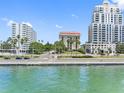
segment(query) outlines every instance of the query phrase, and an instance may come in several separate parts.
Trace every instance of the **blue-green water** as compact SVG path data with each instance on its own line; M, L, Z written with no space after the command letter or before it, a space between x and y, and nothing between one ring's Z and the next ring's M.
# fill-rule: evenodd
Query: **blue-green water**
M18 66L13 67L9 66L11 67L0 67L0 93L124 93L124 66L87 66L89 67L83 66L50 66L40 67L35 66L25 67Z

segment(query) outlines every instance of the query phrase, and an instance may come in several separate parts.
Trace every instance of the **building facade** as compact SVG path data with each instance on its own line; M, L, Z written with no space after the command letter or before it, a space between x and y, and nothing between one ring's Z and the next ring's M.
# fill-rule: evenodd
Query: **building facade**
M85 45L86 49L85 52L87 53L96 54L100 54L98 53L102 54L100 53L104 54L102 53L108 54L109 53L113 54L116 53L116 44L96 44L90 43L86 43L86 47Z
M120 10L117 4L112 4L107 0L103 0L103 4L101 5L96 5L94 10L93 11L92 21L89 27L88 39L88 43L89 43L91 44L85 44L88 45L87 48L90 45L92 48L90 48L91 51L94 51L92 50L93 48L93 46L99 46L97 47L95 48L102 48L100 49L106 51L106 49L104 48L98 47L100 46L104 46L105 45L107 49L112 49L112 52L116 52L116 49L113 48L117 48L115 46L116 43L121 42L119 43L124 43L124 29L123 18L124 20L123 15L121 8Z
M20 47L20 50L29 50L29 47L32 42L36 41L36 33L33 29L31 25L27 23L20 23L22 24L18 23L14 22L16 23L12 23L12 39L17 39L17 36L20 36L20 42L22 38L27 38L27 41L22 44L20 43L21 44L16 43L19 45L16 45Z
M63 41L65 45L68 50L76 50L80 48L80 33L78 32L60 32L59 36L59 40L62 40Z

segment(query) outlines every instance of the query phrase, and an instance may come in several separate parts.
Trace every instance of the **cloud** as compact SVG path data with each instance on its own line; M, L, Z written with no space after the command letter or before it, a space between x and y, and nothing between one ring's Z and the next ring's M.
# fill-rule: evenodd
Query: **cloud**
M31 27L32 27L32 24L29 22L22 22L22 24L26 24Z
M120 8L124 10L124 0L111 0L113 3L117 3Z
M6 25L10 27L12 24L13 23L15 23L15 21L9 19L5 17L0 19L5 22L6 22Z
M77 19L80 17L74 14L71 15L71 16Z
M57 25L56 24L56 28L60 28L59 29L63 28L63 26Z
M12 24L16 22L12 20L10 20L7 22L7 26L11 27Z
M9 19L5 17L0 19L5 22L7 23L5 24L9 27L12 27L10 26L14 23L17 23L13 20ZM31 27L32 27L31 23L29 22L22 22L22 24L26 24Z

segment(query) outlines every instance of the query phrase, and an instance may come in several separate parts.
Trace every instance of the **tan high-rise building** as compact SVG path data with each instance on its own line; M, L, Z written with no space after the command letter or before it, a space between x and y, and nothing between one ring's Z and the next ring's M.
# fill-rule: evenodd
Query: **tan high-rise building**
M92 20L90 25L89 28L88 44L85 44L88 46L86 46L89 50L91 53L98 52L98 50L103 50L101 51L108 52L111 48L111 50L114 54L116 51L116 43L121 42L119 43L124 43L124 26L123 19L124 19L122 11L118 6L117 4L113 4L108 1L110 0L103 0L103 3L100 5L96 5L93 11Z
M96 5L94 10L93 12L92 21L89 27L89 42L98 44L99 43L113 43L122 42L120 43L124 42L124 33L123 14L121 10L122 9L118 9L120 8L115 4L110 3L109 0L105 0L102 2L104 3L100 5Z

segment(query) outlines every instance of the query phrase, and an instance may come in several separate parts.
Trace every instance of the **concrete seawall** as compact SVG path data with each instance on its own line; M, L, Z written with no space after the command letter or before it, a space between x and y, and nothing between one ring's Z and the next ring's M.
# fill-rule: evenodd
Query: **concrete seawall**
M3 63L4 64L0 63L0 66L65 66L63 65L67 66L66 65L70 66L75 65L82 65L87 66L94 65L98 66L99 65L124 65L124 62L117 62L119 63L115 62L101 62L103 63L97 62L98 63L94 62L84 62L86 63L80 62L73 63L69 62L65 63L64 62L60 62L52 63L54 62L44 63L39 62L37 63L33 63L29 62L31 63L5 63L7 64Z
M89 58L85 59L64 59L50 60L44 60L46 61L38 60L1 60L0 62L0 66L52 66L67 65L124 65L124 60L122 57L121 59L117 58L92 58L88 59Z

